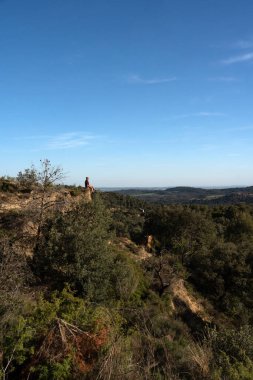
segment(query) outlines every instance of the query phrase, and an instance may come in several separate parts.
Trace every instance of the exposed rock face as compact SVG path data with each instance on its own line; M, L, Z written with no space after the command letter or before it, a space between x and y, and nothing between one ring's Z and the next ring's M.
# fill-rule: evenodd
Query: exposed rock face
M92 201L91 193L90 189L84 189L77 196L72 196L70 191L68 189L53 187L50 191L46 193L43 206L41 205L42 195L40 188L34 189L29 193L23 193L18 191L11 193L2 191L0 190L0 227L11 229L15 230L17 234L19 243L19 248L28 256L32 256L34 240L38 231L40 210L42 206L44 209L45 216L57 210L64 213L73 208L78 202L85 202L87 203Z
M130 239L125 237L120 237L122 238L118 238L117 244L117 248L118 247L128 252L128 253L134 260L139 261L145 260L151 257L151 253L147 252L144 246L140 246L136 244L131 240Z
M183 279L175 278L172 282L170 288L173 297L172 302L172 306L175 311L178 305L180 305L187 309L194 315L195 315L203 321L203 322L210 323L212 322L212 318L207 312L201 302L201 300L196 298L191 294L190 293L185 286Z
M18 211L23 209L27 206L30 201L30 199L24 196L22 196L19 194L10 194L0 193L0 214L3 213L5 213L7 211Z
M83 195L83 199L87 202L91 202L92 201L91 190L92 189L86 188L85 187Z
M39 205L40 194L34 190L29 194L23 194L18 192L10 194L10 193L0 193L0 214L9 211L18 211L26 209L28 207L36 207L36 203ZM84 200L88 202L92 202L91 189L84 189L82 193L78 196L72 197L69 191L60 189L61 190L55 190L47 194L47 202L63 210L69 207L67 205L73 205L73 202L78 202Z
M146 249L148 252L152 252L152 249L154 245L154 239L152 235L148 235L147 238L146 245Z

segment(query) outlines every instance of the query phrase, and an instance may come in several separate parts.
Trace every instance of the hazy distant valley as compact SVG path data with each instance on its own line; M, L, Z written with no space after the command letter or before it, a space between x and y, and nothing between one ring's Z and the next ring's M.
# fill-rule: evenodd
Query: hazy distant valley
M116 191L119 193L136 197L144 201L163 204L171 204L175 203L186 204L197 204L216 205L246 203L253 203L253 186L247 187L226 188L216 189L208 189L183 186L177 187L168 188L163 190L159 189L160 190L146 188L140 189L123 189Z

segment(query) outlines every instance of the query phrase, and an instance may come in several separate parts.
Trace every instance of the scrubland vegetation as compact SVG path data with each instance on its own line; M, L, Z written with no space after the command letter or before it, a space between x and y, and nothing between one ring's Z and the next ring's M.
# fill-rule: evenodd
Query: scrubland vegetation
M153 205L124 195L95 192L91 202L86 200L84 188L55 185L62 174L61 169L53 167L47 159L40 170L33 168L19 173L16 179L2 178L0 182L1 207L0 212L0 379L119 379L140 380L144 379L253 380L253 206L243 204L230 206L172 205Z

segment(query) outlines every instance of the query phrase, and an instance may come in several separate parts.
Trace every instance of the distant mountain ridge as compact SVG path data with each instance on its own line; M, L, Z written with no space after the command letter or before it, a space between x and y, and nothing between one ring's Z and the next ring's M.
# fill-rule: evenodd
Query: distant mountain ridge
M214 189L208 189L183 186L179 186L177 187L167 188L163 190L147 189L122 189L116 192L137 197L143 200L156 203L167 204L177 203L188 204L211 204L209 205L221 204L253 203L253 186L228 188Z

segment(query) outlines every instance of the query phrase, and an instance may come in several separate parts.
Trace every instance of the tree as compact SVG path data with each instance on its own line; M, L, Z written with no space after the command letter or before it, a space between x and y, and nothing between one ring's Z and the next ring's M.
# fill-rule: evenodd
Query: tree
M39 242L41 235L41 229L44 222L47 211L52 209L56 205L60 202L56 199L53 199L52 196L53 191L55 190L54 185L63 179L64 175L61 167L57 166L53 166L48 158L40 161L41 166L38 169L34 166L23 171L18 173L17 178L20 183L29 187L33 189L33 197L31 202L29 202L28 211L27 209L28 215L27 216L31 218L35 226L37 231L35 235L34 250L36 251L38 248Z
M30 189L35 185L38 183L38 173L35 167L32 164L32 167L30 168L25 169L23 172L21 170L17 175L17 179L20 184L29 188Z
M213 364L214 372L213 374L215 379L247 380L252 379L253 363L253 330L251 325L245 325L235 329L226 329L224 328L219 331L217 329L209 330L206 339L206 341L213 351Z
M180 206L161 207L157 209L153 209L146 219L145 225L144 227L147 235L153 235L155 239L159 244L161 249L165 248L180 255L181 260L185 265L186 257L198 250L201 246L205 245L209 246L215 239L215 235L216 233L214 224L207 214L197 209L193 209L187 206Z
M52 189L52 185L59 181L64 177L62 169L60 167L52 166L50 161L47 159L43 159L45 160L41 160L41 167L40 171L37 171L37 180L39 185L38 190L39 209L38 218L38 227L36 239L36 246L38 243L40 238L41 230L42 225L44 220L44 216L47 209L51 207L55 204L55 200L50 200L50 190Z
M190 278L199 290L215 302L216 306L229 314L240 319L247 317L245 307L251 298L251 272L250 267L247 262L247 258L246 253L242 251L232 242L219 242L211 249L203 248L191 257L189 265L191 272Z
M154 288L158 293L161 298L164 293L167 290L178 272L178 266L174 257L170 255L168 251L162 250L159 254L151 256L144 264L145 269L151 274L152 280L152 284Z
M92 203L79 203L72 209L65 213L60 213L52 219L49 219L43 226L40 243L34 253L32 265L34 271L42 281L53 284L56 287L62 287L66 282L73 285L75 289L82 293L98 299L109 298L112 292L113 284L110 282L113 265L113 259L107 242L109 237L108 230L110 225L108 215L97 193Z

